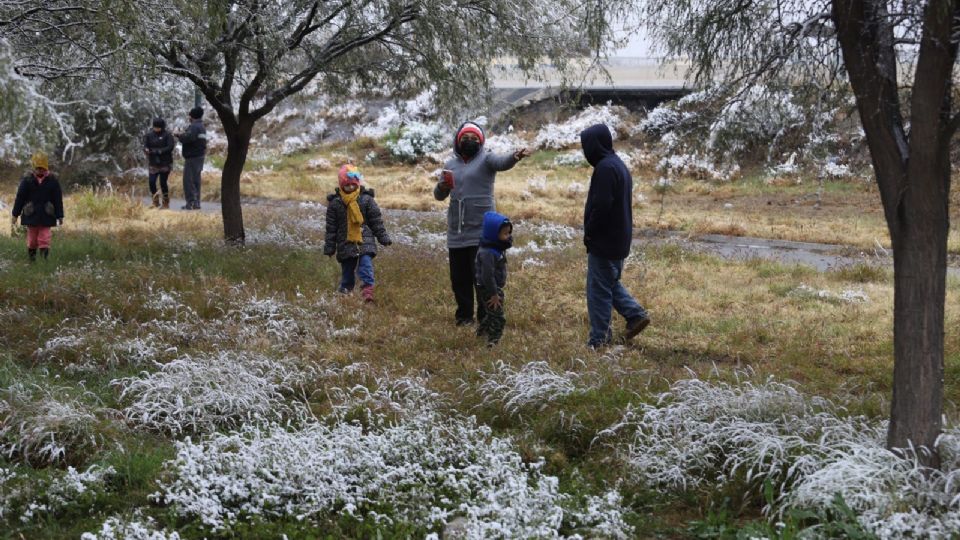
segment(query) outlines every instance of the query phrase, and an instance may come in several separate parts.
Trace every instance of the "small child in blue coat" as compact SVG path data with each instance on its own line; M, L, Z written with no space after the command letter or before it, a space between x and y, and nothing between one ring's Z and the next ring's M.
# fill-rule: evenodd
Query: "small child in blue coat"
M505 325L503 289L506 283L507 273L507 261L504 252L512 246L512 238L513 226L507 217L496 212L489 211L484 214L481 239L475 262L476 271L475 278L478 299L485 303L486 311L485 315L478 325L477 336L486 336L488 346L495 346L502 336Z

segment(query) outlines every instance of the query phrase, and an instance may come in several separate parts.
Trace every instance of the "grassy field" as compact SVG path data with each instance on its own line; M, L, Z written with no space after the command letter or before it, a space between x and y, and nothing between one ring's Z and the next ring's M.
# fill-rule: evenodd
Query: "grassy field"
M246 208L248 246L223 247L219 216L152 211L126 196L80 191L67 197L67 227L55 232L51 260L28 266L22 238L0 237L0 525L10 538L122 537L136 526L199 538L422 537L430 533L487 537L571 536L657 538L779 536L809 525L855 526L840 505L822 513L775 511L800 480L779 478L767 457L745 471L728 470L722 455L685 470L681 485L640 465L647 441L637 411L678 403L695 388L743 406L762 402L769 422L825 411L881 433L892 389L892 275L865 265L825 273L763 261L731 262L687 251L679 243L647 244L628 258L623 281L652 314L653 324L632 344L595 352L586 349L585 260L575 228L585 195L569 185L588 181L588 169L553 167L546 151L497 179L499 209L517 218L506 301L507 328L501 345L488 350L469 328L455 328L439 212L387 220L396 242L376 258L377 304L334 293L340 267L321 253L323 209L309 204L293 209ZM668 195L662 217L648 178L640 174L637 186L648 202L636 206L638 226L869 245L886 238L875 189L859 182L827 183L820 209L812 207L813 185L772 186L756 178L719 186L690 180ZM244 183L245 195L319 201L333 183L333 169L301 172L313 154L254 164ZM382 207L438 210L427 167L363 167ZM945 395L950 426L960 417L960 334L960 281L948 281ZM271 476L312 493L337 482L298 475L299 466L340 480L388 477L376 493L358 494L356 485L327 501L271 492ZM709 438L706 432L672 446L675 450ZM331 161L358 149L322 150ZM731 413L708 412L704 427ZM786 452L778 463L792 463L800 451ZM389 449L363 461L381 443ZM811 440L828 438L822 425ZM330 465L334 454L348 471ZM700 415L677 412L690 423ZM960 250L955 230L950 249ZM547 519L559 507L564 518Z

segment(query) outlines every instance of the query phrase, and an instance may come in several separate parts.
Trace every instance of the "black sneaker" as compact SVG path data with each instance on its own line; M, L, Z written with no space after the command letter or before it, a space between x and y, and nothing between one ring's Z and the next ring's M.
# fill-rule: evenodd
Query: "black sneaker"
M650 323L650 318L647 316L642 316L627 322L626 329L624 336L624 340L630 340L643 331Z

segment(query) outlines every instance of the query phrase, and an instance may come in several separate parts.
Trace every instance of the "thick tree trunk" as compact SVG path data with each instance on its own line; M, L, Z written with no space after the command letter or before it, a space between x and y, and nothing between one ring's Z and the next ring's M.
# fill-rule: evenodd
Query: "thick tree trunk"
M917 448L923 464L939 468L940 460L935 445L942 427L944 320L947 233L949 226L948 198L950 181L949 144L952 134L950 111L951 76L957 48L952 42L953 16L958 8L957 0L931 0L927 5L911 98L911 129L908 136L900 111L893 26L885 2L878 0L833 0L832 16L870 151L894 253L894 367L893 396L887 442L889 449Z
M253 121L241 121L233 125L224 125L225 133L228 141L226 158L221 178L221 200L225 242L232 244L242 245L245 240L240 191L240 182L243 169L246 160L252 133Z
M948 223L945 200L935 201L922 190L911 188L905 193L901 205L903 210L896 224L891 224L894 252L894 386L887 443L890 449L925 448L931 452L921 454L922 463L939 468L939 457L935 449L935 442L941 431L944 364L944 314L946 275L946 252ZM917 184L918 178L909 178L911 186ZM937 171L927 171L938 177Z

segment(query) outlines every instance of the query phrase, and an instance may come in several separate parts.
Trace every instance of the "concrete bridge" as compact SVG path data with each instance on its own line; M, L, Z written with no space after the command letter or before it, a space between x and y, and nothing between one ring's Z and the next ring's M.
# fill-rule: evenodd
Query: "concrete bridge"
M590 70L578 80L568 81L567 88L556 73L548 69L543 80L529 80L524 78L515 65L506 60L498 64L494 72L494 85L497 104L494 109L499 111L526 106L547 100L555 100L578 103L582 106L610 102L633 109L652 109L664 101L676 99L692 91L692 87L684 81L690 66L682 63L662 63L659 58L645 57L612 57Z

